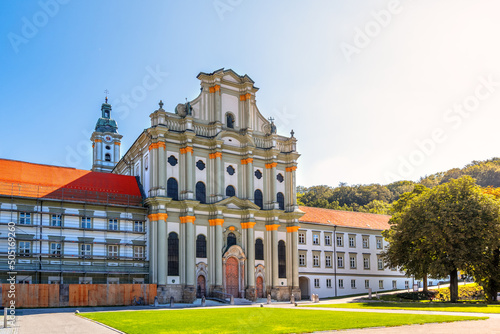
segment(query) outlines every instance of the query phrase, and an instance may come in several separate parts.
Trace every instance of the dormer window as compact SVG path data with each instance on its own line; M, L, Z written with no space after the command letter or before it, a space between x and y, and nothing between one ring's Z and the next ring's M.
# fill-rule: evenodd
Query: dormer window
M226 113L226 122L227 128L234 128L234 116L230 113Z

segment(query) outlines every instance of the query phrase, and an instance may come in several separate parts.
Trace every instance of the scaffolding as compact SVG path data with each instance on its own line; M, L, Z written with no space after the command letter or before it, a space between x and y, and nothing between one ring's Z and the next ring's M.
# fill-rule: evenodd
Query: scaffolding
M34 281L40 284L43 273L53 273L62 279L63 273L70 274L103 274L107 277L111 275L127 275L130 282L130 274L140 275L147 280L149 272L146 259L136 259L133 254L134 240L142 240L146 245L146 214L141 220L131 214L131 209L144 209L142 197L115 193L56 187L29 184L13 183L0 181L0 197L4 198L6 203L10 203L10 208L3 207L0 211L6 212L10 211L10 221L17 222L17 232L34 234L32 240L32 249L28 257L18 254L18 259L25 260L30 260L30 265L24 265L20 261L16 266L20 268L25 267L25 270L18 270L20 275L22 272L35 274ZM83 228L80 223L82 215L64 212L67 206L63 203L82 205L85 213L88 205L100 205L106 213L110 211L125 213L126 217L117 218L122 222L131 222L131 224L120 223L119 230L109 230L107 214L103 216L95 216L91 218L105 219L104 228L97 228L93 225L89 228ZM99 236L104 236L104 242L93 242L94 245L104 244L104 254L85 257L80 256L78 248L77 254L69 254L65 252L63 244L80 243L79 240L65 240L66 231L79 230L84 240L90 232L98 232ZM124 248L117 258L110 259L107 253L107 237L109 232L119 232L122 240L118 245ZM26 200L31 201L30 224L22 224L18 221L19 213L24 211L19 209L18 205ZM61 254L52 254L50 247L51 239L47 238L49 234L59 235L61 246ZM103 262L103 270L92 269L79 263L86 260ZM60 209L60 224L52 225L52 215L57 213L43 210L47 207ZM78 226L68 226L64 224L65 217L78 217ZM111 261L123 263L122 267L112 271L107 263ZM134 231L134 221L143 221L144 231ZM133 263L142 261L142 270L138 270ZM66 265L65 261L78 260L78 264ZM0 230L5 226L10 222L0 220ZM43 215L49 215L48 224L44 224ZM80 270L67 270L76 265ZM43 251L44 243L48 246L47 252ZM1 252L0 257L7 256L7 253ZM39 244L35 253L35 243ZM131 229L125 226L131 225ZM90 233L94 237L96 233ZM6 238L2 236L0 240Z

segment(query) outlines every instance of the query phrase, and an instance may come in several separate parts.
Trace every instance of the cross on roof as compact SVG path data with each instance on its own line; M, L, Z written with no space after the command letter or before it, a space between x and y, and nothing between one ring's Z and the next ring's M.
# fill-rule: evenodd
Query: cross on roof
M104 92L106 95L105 100L107 104L108 102L108 94L109 92L106 88Z
M275 119L273 117L269 117L269 121L273 122Z

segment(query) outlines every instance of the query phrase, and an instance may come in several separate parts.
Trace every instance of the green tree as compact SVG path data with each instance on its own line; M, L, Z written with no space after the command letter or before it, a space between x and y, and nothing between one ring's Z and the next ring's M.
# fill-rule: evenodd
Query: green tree
M420 193L416 192L404 196L394 207L395 213L390 222L392 227L383 234L390 243L388 250L383 254L389 265L399 265L410 274L414 274L418 277L424 274L430 274L437 277L450 276L450 298L452 302L456 302L458 298L458 270L471 270L475 268L483 268L486 264L485 254L489 254L494 249L499 249L500 227L499 220L500 208L498 202L491 196L484 193L471 177L464 176ZM487 274L476 269L476 275Z
M427 276L429 272L429 268L432 257L424 249L423 245L425 238L415 237L422 234L423 225L423 221L410 222L406 213L410 210L412 201L428 190L426 187L416 184L412 192L408 192L401 195L398 201L393 203L393 215L389 222L391 226L390 229L383 231L382 234L389 243L389 247L386 251L381 253L388 268L400 267L409 276L415 276L415 278L424 280L424 290L427 290Z

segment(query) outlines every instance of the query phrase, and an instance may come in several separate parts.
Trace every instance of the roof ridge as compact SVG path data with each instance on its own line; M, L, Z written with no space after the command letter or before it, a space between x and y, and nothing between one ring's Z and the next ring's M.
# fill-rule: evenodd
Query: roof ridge
M55 165L45 164L32 162L24 161L19 160L11 159L0 158L0 161L5 161L16 162L26 164L30 164L34 165L51 167L56 168L61 168L75 170L87 171L88 170L78 169L74 167L61 166Z
M345 213L362 214L372 215L379 216L385 216L392 217L391 215L381 214L379 214L367 212L352 211L342 210L332 209L315 207L309 206L304 206L300 205L299 208L303 207L317 209L325 210L330 211Z

